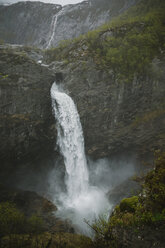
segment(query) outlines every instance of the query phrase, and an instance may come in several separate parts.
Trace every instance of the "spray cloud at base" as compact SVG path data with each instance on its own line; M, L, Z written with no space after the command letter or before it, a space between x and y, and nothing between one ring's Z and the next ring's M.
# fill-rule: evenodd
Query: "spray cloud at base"
M64 160L65 169L65 173L60 173L58 160L54 169L50 174L49 178L50 188L50 193L58 209L57 215L65 219L70 219L77 230L78 231L85 234L89 234L88 226L84 222L84 218L91 222L101 214L110 211L111 205L106 196L108 189L113 186L110 179L112 179L116 172L113 171L113 168L110 168L108 160L101 160L93 162L88 159L88 167L84 149L84 138L79 116L75 105L72 99L65 93L54 83L51 89L52 106L57 125L57 145ZM118 183L125 179L126 175L125 175L118 178ZM131 170L128 174L134 174Z

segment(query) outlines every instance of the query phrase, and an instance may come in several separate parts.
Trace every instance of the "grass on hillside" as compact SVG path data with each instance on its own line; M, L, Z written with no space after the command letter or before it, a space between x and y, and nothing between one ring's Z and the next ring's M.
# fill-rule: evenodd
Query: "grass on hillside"
M111 22L104 25L97 30L88 32L88 33L73 40L69 40L61 42L60 46L46 51L47 63L56 60L61 60L65 61L65 64L75 62L80 59L84 61L87 61L89 57L92 57L94 62L98 67L99 69L106 70L113 70L114 74L115 80L127 82L131 81L135 75L142 74L151 69L151 63L153 59L164 55L165 45L165 2L162 0L142 0L139 4L133 7L119 17L113 19Z

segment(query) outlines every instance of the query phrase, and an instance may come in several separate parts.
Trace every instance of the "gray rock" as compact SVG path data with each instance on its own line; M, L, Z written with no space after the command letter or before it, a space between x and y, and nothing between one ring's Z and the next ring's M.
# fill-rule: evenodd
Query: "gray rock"
M50 88L55 79L55 75L48 69L40 65L26 55L26 51L19 51L9 47L7 48L0 48L0 66L1 70L0 79L0 135L1 139L0 144L0 158L1 162L10 160L11 161L18 160L23 157L35 158L40 152L41 154L53 151L55 137L56 133L55 129L54 120L52 116L50 93Z
M153 153L153 150L164 146L164 136L165 128L164 124L165 120L164 103L164 99L165 89L164 84L165 74L163 69L164 65L164 59L157 61L153 61L153 69L150 74L140 75L134 78L133 82L123 84L115 81L112 70L106 71L98 69L90 57L87 61L80 60L82 58L75 58L74 62L65 65L65 63L54 62L54 66L50 67L59 75L61 75L60 83L64 85L65 89L71 96L74 100L77 106L79 111L84 132L86 149L87 154L98 158L108 156L110 156L115 153L132 150L141 155L149 153Z
M99 26L111 20L115 16L119 15L137 2L139 0L123 0L125 1L117 0L91 0L87 1L83 1L82 3L66 5L62 9L62 5L48 4L38 2L20 2L12 5L6 6L0 5L0 35L1 39L8 43L15 44L20 44L36 46L42 48L48 48L52 46L57 46L60 41L77 37L82 34L94 29Z

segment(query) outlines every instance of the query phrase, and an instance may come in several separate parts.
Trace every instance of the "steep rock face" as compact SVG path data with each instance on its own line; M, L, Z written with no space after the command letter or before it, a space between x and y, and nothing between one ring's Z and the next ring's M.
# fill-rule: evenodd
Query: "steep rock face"
M114 153L126 150L134 150L141 154L148 152L163 146L165 137L164 135L165 131L164 127L165 119L164 98L165 90L164 83L165 75L163 71L164 59L160 60L156 59L153 62L153 66L154 70L147 75L142 75L135 79L130 83L119 83L115 81L112 70L108 71L99 70L90 58L86 63L80 60L67 65L58 62L51 66L59 74L61 71L61 76L59 76L59 81L62 80L62 83L68 92L73 98L77 105L79 111L84 132L87 153L95 157L103 157L108 156Z
M44 67L38 64L27 56L25 52L16 52L15 49L7 48L0 48L0 65L1 69L0 80L0 134L1 138L0 145L0 155L1 165L5 161L12 161L20 159L22 157L26 157L35 158L39 153L42 154L53 150L55 131L53 126L54 122L51 113L50 89L55 77L51 71Z
M8 43L15 44L22 44L38 46L42 47L46 43L46 39L49 38L49 27L51 26L51 22L52 16L58 12L61 8L61 5L46 4L39 2L33 3L35 2L21 2L8 6L0 6L0 35L3 40Z
M72 5L67 5L63 7L59 5L40 3L42 2L22 2L8 6L0 6L0 35L1 39L8 43L16 44L20 44L31 45L43 48L47 48L52 46L56 46L62 40L74 38L89 31L94 29L99 26L112 19L112 17L119 15L137 2L137 0L123 0L125 1L117 0L102 0L89 0L78 4Z
M110 0L112 1L102 0L104 1L96 0L88 0L90 1L85 1L79 4L71 5L64 6L59 15L57 20L56 29L55 35L51 45L54 46L58 45L61 40L65 40L77 37L80 35L85 33L89 31L89 30L93 30L105 23L109 21L115 16L119 15L131 6L135 4L138 1L133 1L127 0L123 1L117 0L118 1Z

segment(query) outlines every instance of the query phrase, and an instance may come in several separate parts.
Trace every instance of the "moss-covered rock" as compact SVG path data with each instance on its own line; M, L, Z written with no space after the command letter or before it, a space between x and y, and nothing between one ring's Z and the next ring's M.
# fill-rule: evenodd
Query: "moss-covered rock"
M119 207L120 209L120 211L125 212L135 212L137 205L138 201L138 197L136 196L132 196L134 197L124 199L122 200Z
M165 205L164 196L165 182L164 178L165 174L165 153L160 153L155 161L155 169L151 172L149 172L145 179L145 184L144 182L142 193L137 196L134 196L130 198L124 199L121 202L115 209L110 218L108 222L103 219L101 221L99 220L93 225L93 229L97 230L95 238L96 242L95 247L115 247L119 248L121 247L128 248L126 247L132 248L132 247L136 248L146 247L144 248L158 247L163 248L165 240L164 234L165 230ZM99 244L100 242L100 246L97 246L97 240ZM99 223L105 223L103 225Z

